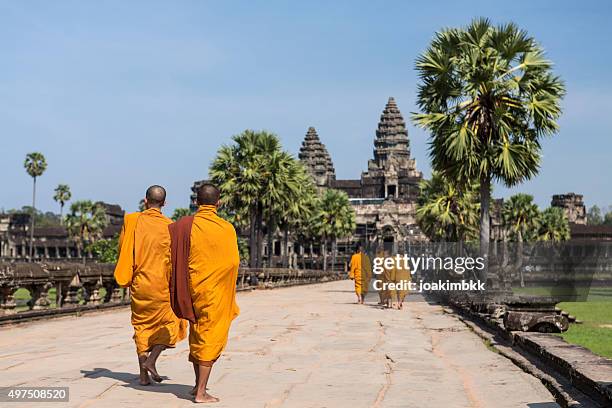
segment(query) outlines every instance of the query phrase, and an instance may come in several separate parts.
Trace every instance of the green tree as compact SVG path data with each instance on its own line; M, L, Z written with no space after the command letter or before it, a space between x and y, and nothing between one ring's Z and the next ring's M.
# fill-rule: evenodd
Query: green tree
M603 219L601 210L597 205L593 205L588 211L587 216L587 221L588 225L600 225L603 223Z
M298 187L295 196L288 200L284 200L282 208L280 208L279 225L283 233L285 252L282 262L283 267L288 267L288 245L290 232L294 233L295 242L307 236L312 237L308 232L317 204L317 191L312 178L300 161L295 161L296 169L296 183Z
M55 193L53 199L60 204L60 221L63 225L63 210L65 203L71 199L71 192L69 186L65 184L59 184L54 191Z
M540 225L540 213L537 205L533 203L533 196L526 194L520 193L512 196L504 203L502 210L502 217L505 228L505 232L510 239L517 242L516 249L515 265L519 274L521 287L525 286L522 264L523 244L524 241L530 241L538 239L538 229Z
M533 203L533 196L527 194L519 193L512 196L504 203L502 211L502 216L505 227L510 239L517 242L532 241L538 239L538 232L540 224L540 213L537 205Z
M512 23L495 27L486 19L475 19L468 27L445 29L438 32L428 49L417 59L416 66L420 79L418 94L418 105L421 112L412 116L416 123L431 132L430 153L433 169L461 185L471 182L480 182L480 238L481 252L487 255L490 236L490 194L492 182L497 181L511 187L533 177L539 170L541 155L541 139L558 131L557 121L561 113L560 102L565 93L563 82L552 73L552 63L545 58L543 49L532 37Z
M327 270L327 248L330 242L332 246L333 266L335 263L337 240L351 235L355 230L356 226L354 209L351 206L346 193L338 190L330 189L326 189L321 196L315 217L314 223L316 226L317 235L321 238L324 258L323 263L323 269Z
M76 242L79 255L84 257L84 249L89 245L93 244L96 240L100 239L105 227L107 223L104 207L98 203L94 203L89 200L80 200L72 203L70 207L70 212L66 217L65 223L69 234Z
M112 238L108 239L100 239L88 245L87 249L99 262L106 263L111 263L115 264L118 260L118 243L119 239L118 234Z
M143 211L146 209L145 204L144 198L143 200L142 198L139 202L138 207L138 211L142 212Z
M612 225L612 210L607 212L602 222L602 224L607 225Z
M551 241L556 242L565 241L570 239L570 231L569 222L567 217L562 209L557 207L550 207L541 213L539 233L539 239L545 241Z
M176 208L173 213L171 218L174 222L185 216L191 215L192 211L188 208Z
M27 153L24 163L24 167L33 180L32 211L31 215L30 236L30 248L29 255L31 259L34 255L34 241L35 215L36 207L35 203L36 199L36 180L43 174L47 167L47 163L44 155L38 152L33 152L28 154Z
M221 203L224 209L238 220L248 220L249 229L250 261L250 267L262 267L262 255L264 208L263 197L269 197L271 192L267 191L269 184L264 178L269 175L270 158L279 154L281 148L278 136L265 131L244 130L241 134L234 136L232 145L225 145L221 147L209 170L209 174L213 183L219 186L221 193Z
M470 183L463 188L460 188L438 172L433 172L431 179L422 181L420 185L421 193L419 197L419 205L416 211L417 222L422 231L433 241L441 241L458 242L466 240L470 241L477 239L479 204L477 183Z

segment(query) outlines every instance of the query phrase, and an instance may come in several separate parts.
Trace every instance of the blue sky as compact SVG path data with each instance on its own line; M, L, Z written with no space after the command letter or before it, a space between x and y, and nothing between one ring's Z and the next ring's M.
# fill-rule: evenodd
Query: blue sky
M544 143L544 160L538 177L510 191L496 186L495 196L506 196L517 191L532 193L541 207L548 206L553 193L575 192L584 194L586 205L612 205L612 86L609 77L612 54L612 3L607 1L461 1L410 2L406 1L242 1L213 2L209 1L4 1L0 1L0 176L3 182L0 208L8 209L30 204L31 180L22 167L25 154L32 151L44 152L50 167L39 180L39 208L58 211L51 192L59 182L71 185L74 199L104 200L134 211L147 186L158 182L168 188L168 210L187 205L193 180L206 178L208 165L219 147L245 128L264 129L278 133L286 150L297 153L308 126L315 126L331 154L339 178L358 178L372 155L374 132L388 96L394 96L406 120L415 109L417 81L413 62L439 28L467 24L473 17L486 16L497 22L514 21L542 43L567 87L560 133ZM424 175L430 175L426 134L408 122L412 153Z

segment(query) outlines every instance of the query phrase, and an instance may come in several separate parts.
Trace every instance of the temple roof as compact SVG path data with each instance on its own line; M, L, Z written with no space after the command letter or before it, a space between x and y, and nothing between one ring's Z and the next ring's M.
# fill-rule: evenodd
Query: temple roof
M320 186L325 186L329 184L329 181L335 179L335 170L330 156L324 144L320 140L318 135L314 127L309 127L301 146L298 157L313 176L317 185Z
M376 137L374 143L374 161L378 167L385 168L388 161L396 161L402 164L410 159L409 140L405 122L401 113L393 97L389 97L388 101L381 115L376 133Z

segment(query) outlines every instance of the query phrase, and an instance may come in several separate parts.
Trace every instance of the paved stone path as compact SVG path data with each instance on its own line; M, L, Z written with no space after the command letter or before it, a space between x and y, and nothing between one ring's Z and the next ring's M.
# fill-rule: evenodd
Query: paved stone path
M549 408L558 406L541 383L486 347L482 341L453 316L445 314L439 306L420 301L409 302L404 311L382 310L372 305L355 305L351 281L337 281L330 283L238 294L242 315L234 322L228 348L216 366L209 385L211 393L223 399L215 407L352 407L514 407ZM129 320L128 308L73 318L65 318L0 329L0 386L70 386L70 407L193 407L189 394L193 380L193 371L187 360L187 343L183 342L175 349L165 352L159 360L158 371L169 378L160 385L138 386L137 365ZM65 405L36 403L32 407L56 407ZM26 406L12 403L5 406Z

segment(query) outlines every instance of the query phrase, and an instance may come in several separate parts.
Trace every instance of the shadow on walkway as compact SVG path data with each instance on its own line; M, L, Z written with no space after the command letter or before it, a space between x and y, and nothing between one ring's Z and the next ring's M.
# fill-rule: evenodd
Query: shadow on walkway
M122 372L115 372L105 368L95 368L91 371L85 370L81 370L81 374L86 378L96 379L97 378L104 377L113 379L124 382L123 387L127 387L142 391L146 391L160 393L170 393L181 399L192 401L193 397L189 394L193 386L188 385L167 383L168 377L162 376L165 382L157 383L151 381L151 385L145 386L139 384L139 377L137 374Z
M559 408L559 406L557 403L553 402L544 402L542 403L529 403L528 402L527 407L532 408Z

